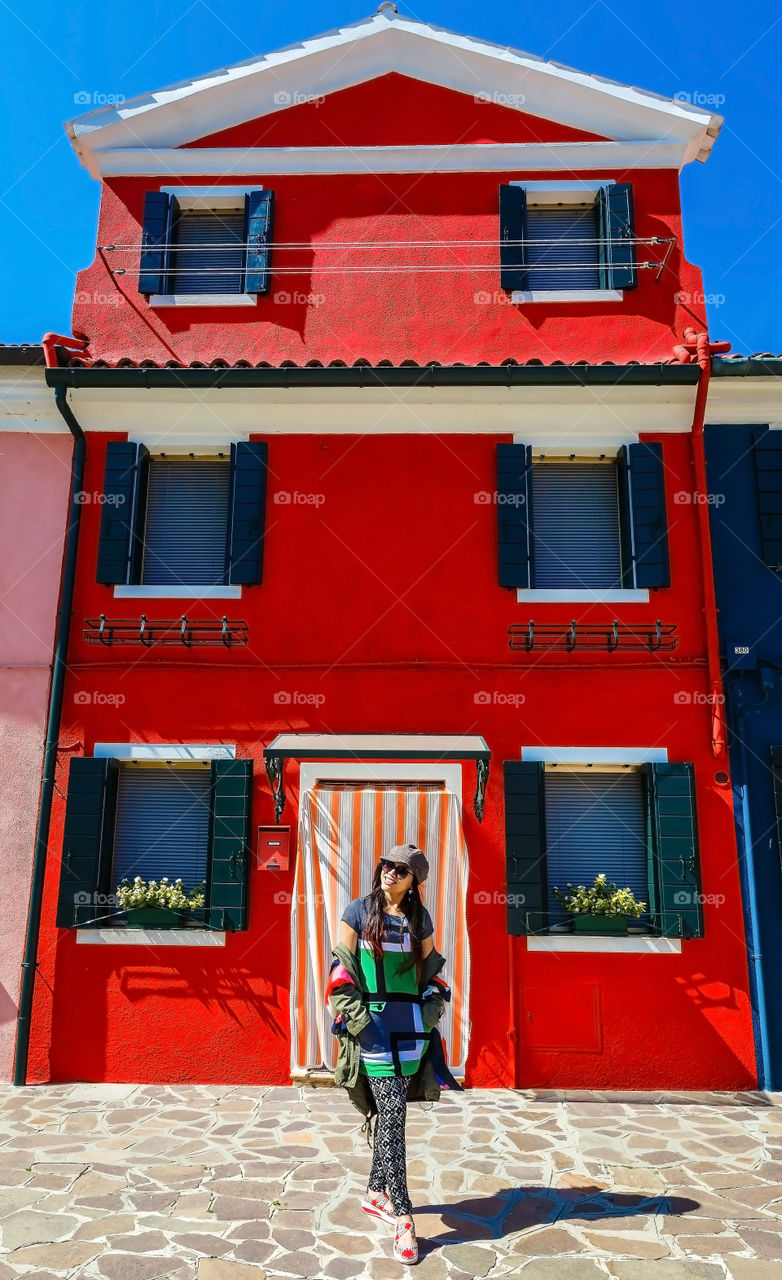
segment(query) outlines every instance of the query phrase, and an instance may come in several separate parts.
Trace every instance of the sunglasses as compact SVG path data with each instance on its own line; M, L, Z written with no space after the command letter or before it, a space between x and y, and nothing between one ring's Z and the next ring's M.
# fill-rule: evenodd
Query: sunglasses
M382 858L380 861L380 867L383 872L393 872L397 879L401 879L412 873L409 866L402 864L395 864L387 859Z

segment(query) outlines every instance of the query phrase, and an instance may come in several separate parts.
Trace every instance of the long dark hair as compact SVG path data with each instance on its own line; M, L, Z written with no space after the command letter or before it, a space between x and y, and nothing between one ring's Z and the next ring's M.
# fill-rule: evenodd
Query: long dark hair
M413 882L410 890L404 894L400 907L407 920L412 952L410 960L400 967L400 972L408 972L414 965L419 976L422 959L422 940L421 935L424 923L424 910L419 891L419 882L413 873ZM371 946L376 959L382 959L383 954L381 941L384 928L383 915L387 905L385 894L381 884L381 863L378 862L373 878L366 925L364 931L364 936Z

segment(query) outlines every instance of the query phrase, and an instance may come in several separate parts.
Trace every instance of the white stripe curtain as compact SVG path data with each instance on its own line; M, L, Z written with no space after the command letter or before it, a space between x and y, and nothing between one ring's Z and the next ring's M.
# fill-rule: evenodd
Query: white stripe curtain
M466 922L466 899L469 865L462 825L459 797L440 786L362 785L322 783L303 793L292 907L291 1070L294 1075L321 1068L333 1071L337 1057L337 1042L331 1031L332 1013L324 998L334 944L339 940L339 921L348 902L369 892L376 863L395 844L412 842L425 852L430 872L420 894L434 925L434 946L447 959L441 975L451 988L452 998L439 1025L450 1070L457 1076L463 1075L469 1040L469 944Z

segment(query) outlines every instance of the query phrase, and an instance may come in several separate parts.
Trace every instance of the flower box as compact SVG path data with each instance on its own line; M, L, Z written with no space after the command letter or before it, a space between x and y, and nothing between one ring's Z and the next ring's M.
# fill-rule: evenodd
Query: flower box
M127 908L126 914L128 926L141 928L146 927L165 925L169 926L187 923L182 913L168 908L149 906L142 907Z
M580 912L572 914L572 918L575 931L603 935L618 935L627 933L629 916L625 915L598 915Z

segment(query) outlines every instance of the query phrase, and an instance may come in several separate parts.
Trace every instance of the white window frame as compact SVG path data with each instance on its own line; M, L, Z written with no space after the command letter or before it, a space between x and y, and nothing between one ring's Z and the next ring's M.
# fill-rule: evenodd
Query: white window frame
M242 584L154 584L132 583L134 584L114 584L113 594L115 598L134 599L242 599ZM147 445L152 458L161 456L200 459L213 458L216 450L203 443L195 447L185 444L166 445L164 448ZM128 441L145 443L142 437L129 434Z
M264 190L260 183L245 187L221 186L207 187L191 186L161 187L161 193L175 196L181 210L216 209L235 210L243 209L246 195L253 191ZM253 307L257 305L257 293L206 294L152 294L148 304L153 307L203 307L207 306L228 307Z
M560 603L592 603L596 602L611 603L649 603L649 588L583 588L516 588L517 602ZM572 458L576 461L603 458L617 459L619 444L613 444L608 446L578 446L578 452L574 456L574 450L565 446L547 447L532 445L533 457ZM529 431L523 435L514 435L514 444L529 444Z
M617 770L650 762L663 763L668 761L668 750L663 747L576 747L531 745L521 747L521 759L525 761L541 761L545 764L555 764L581 771L589 766L604 770ZM550 935L543 936L525 935L526 949L532 951L557 953L575 952L641 954L681 954L682 939L633 936Z
M584 196L593 192L596 200L599 189L615 184L615 179L591 180L564 182L557 179L546 181L528 181L512 180L509 185L522 187L527 194L528 207L547 205L579 205L584 203ZM603 289L511 291L511 303L526 304L530 303L559 302L573 303L599 301L604 302L622 302L624 295L624 290Z
M102 929L88 928L76 928L76 943L91 945L170 946L197 947L226 947L226 931L187 929L128 929L123 926L110 926ZM183 744L111 743L99 742L94 745L93 757L109 757L127 762L141 761L176 764L220 758L236 758L236 744Z

